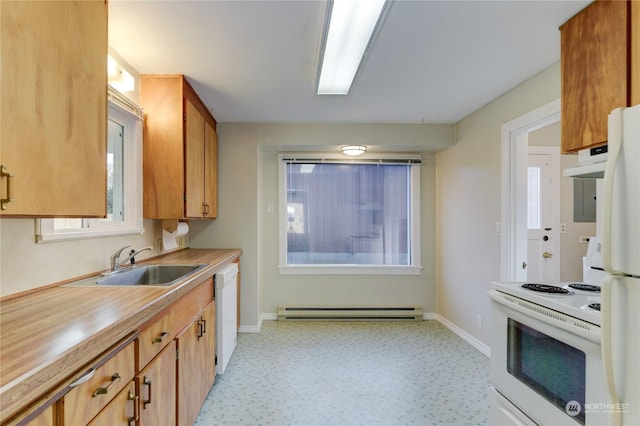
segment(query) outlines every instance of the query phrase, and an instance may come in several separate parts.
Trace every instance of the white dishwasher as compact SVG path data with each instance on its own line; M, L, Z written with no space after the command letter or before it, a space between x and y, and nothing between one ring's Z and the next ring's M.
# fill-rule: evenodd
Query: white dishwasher
M237 280L238 268L237 263L232 263L215 274L216 325L216 353L217 365L216 370L217 374L223 374L228 364L237 343Z

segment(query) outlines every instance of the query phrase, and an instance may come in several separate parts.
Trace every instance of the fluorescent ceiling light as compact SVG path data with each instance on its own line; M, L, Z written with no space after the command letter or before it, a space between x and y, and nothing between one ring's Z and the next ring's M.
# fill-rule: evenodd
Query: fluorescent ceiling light
M347 146L342 146L341 149L342 153L347 154L345 155L356 156L361 155L365 153L367 149L367 147L363 145L351 145Z
M371 40L382 13L385 8L386 0L333 0L330 15L325 23L323 46L321 54L321 65L317 89L317 94L348 94L363 57Z

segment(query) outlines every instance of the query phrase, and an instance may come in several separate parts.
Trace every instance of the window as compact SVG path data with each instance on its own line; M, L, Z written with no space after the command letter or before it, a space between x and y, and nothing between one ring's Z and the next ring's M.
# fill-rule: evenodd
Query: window
M39 242L122 234L143 233L142 208L141 201L142 173L142 112L140 108L109 87L108 127L107 173L107 217L103 219L73 218L36 219L36 240Z
M420 236L419 223L420 187L419 183L420 157L362 159L347 161L329 156L320 159L303 156L280 155L281 214L280 219L280 273L365 273L420 274Z

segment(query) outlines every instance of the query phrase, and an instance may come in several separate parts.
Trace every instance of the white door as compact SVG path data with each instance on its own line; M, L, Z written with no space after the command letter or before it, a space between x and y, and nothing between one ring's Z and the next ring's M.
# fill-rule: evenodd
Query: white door
M560 278L559 237L559 224L555 218L554 204L559 203L559 171L559 165L553 163L559 161L559 157L553 156L553 147L529 147L527 178L527 230L528 236L526 269L528 282L558 282Z

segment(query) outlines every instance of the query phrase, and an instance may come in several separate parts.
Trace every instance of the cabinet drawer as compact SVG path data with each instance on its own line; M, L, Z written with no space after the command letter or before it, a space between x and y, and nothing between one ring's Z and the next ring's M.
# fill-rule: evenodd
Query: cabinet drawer
M134 425L138 418L137 414L139 409L138 402L138 398L135 392L135 384L131 380L118 394L87 426L118 426L116 425L129 426Z
M174 336L191 324L192 318L204 310L207 305L213 300L213 278L210 278L200 284L190 292L177 301L171 308L174 316Z
M143 369L175 336L175 328L173 311L169 311L163 315L142 332L138 338L138 370Z
M135 374L135 349L133 341L95 370L95 374L87 381L78 385L63 398L63 406L64 424L68 426L86 424L94 417L124 388L129 385Z

